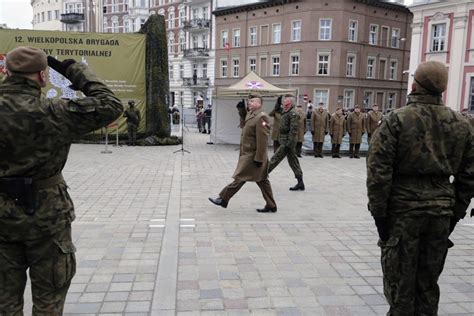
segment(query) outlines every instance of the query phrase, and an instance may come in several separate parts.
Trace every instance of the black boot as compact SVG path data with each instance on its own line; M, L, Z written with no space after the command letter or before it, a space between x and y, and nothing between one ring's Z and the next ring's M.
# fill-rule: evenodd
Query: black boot
M221 197L214 198L208 197L209 201L216 205L220 206L224 208L227 208L228 202L221 198Z
M350 158L354 158L354 144L350 143L349 150L349 156Z
M332 153L332 158L336 158L336 144L332 144L331 155Z
M318 156L321 158L323 158L322 152L323 150L323 144L322 142L318 144Z
M354 158L360 159L359 152L360 148L360 144L355 144L355 149Z
M317 142L313 142L313 146L314 156L316 158L320 157L318 155L318 144Z
M336 144L336 149L335 147L336 153L336 157L334 158L341 158L340 153L340 146L341 146L340 144Z
M303 176L298 176L297 179L297 183L294 187L290 187L289 190L294 191L300 190L304 191L305 190L305 186L303 180Z

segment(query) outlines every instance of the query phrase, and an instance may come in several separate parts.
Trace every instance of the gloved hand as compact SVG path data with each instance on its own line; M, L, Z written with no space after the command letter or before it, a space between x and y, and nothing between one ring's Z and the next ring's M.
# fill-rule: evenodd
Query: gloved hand
M385 217L374 217L376 227L381 241L386 242L389 238L389 232L388 219Z
M330 134L331 139L333 136L333 134Z
M351 133L347 133L349 134L349 137L351 137Z
M370 138L372 134L370 133L368 133L368 137Z
M66 59L63 61L62 62L51 56L47 56L48 66L64 76L66 76L66 71L68 67L77 62L73 59Z
M262 166L262 162L258 161L253 160L255 161L252 162L256 165L256 167L260 168Z
M311 131L311 135L314 135L314 131Z
M329 132L325 132L325 135L329 134L327 133Z

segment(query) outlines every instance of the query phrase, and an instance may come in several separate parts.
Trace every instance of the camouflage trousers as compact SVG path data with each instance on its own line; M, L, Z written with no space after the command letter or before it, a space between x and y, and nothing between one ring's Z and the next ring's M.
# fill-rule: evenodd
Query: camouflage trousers
M388 316L437 315L440 291L439 293L438 279L443 269L447 253L450 217L446 216L418 216L416 217L407 217L391 218L390 223L390 239L386 242L378 241L381 248L381 263L383 272L384 294L390 306Z
M137 129L137 125L133 124L128 124L127 127L128 136L128 140L130 145L135 145L136 141Z
M40 316L62 315L66 295L76 269L75 254L75 248L71 239L71 226L55 234L39 240L19 242L0 242L0 316L23 316L24 292L27 280L27 270L28 268L31 282L33 305L33 316Z
M291 168L296 178L303 176L302 170L299 163L296 152L295 146L289 146L282 144L277 150L271 158L268 169L268 174L286 157Z

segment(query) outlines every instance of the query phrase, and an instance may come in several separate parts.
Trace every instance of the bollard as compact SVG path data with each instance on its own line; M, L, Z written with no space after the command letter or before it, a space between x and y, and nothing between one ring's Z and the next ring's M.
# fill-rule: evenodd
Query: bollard
M101 153L106 154L112 153L112 151L108 150L108 130L106 126L105 142L105 147L104 151L101 151Z

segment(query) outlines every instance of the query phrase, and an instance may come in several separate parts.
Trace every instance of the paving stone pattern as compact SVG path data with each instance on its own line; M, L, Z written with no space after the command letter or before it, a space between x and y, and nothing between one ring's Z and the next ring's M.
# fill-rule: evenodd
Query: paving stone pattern
M172 153L181 147L128 147L112 148L113 154L101 154L102 145L73 145L64 174L77 210L77 218L73 225L73 236L77 249L77 272L67 298L64 315L360 315L385 315L387 307L383 294L376 231L366 207L365 160L303 157L301 162L307 189L303 192L291 192L287 189L296 183L287 162L282 162L270 176L278 209L275 214L261 214L254 211L265 204L258 187L253 183L246 184L225 209L210 204L206 198L216 195L231 179L238 157L237 145L206 145L210 137L191 130L185 133L185 146L192 154ZM440 315L474 315L474 220L467 219L459 224L452 238L456 246L450 251L445 270L440 280L441 288ZM25 315L31 314L31 299L27 293Z

